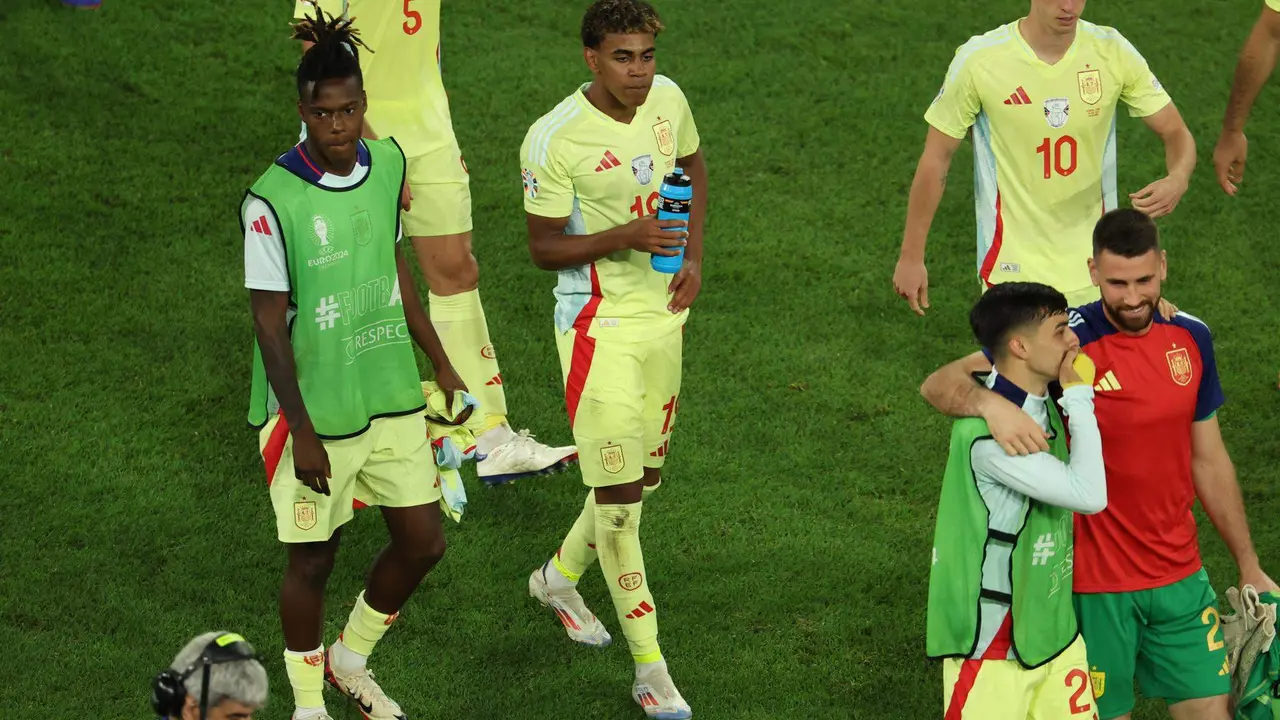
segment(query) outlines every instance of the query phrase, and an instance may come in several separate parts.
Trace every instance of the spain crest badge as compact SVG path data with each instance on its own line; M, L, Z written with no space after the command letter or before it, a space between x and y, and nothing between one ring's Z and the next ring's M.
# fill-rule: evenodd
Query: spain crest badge
M1193 369L1188 350L1184 347L1171 350L1166 353L1166 357L1173 381L1181 386L1186 386L1193 380Z

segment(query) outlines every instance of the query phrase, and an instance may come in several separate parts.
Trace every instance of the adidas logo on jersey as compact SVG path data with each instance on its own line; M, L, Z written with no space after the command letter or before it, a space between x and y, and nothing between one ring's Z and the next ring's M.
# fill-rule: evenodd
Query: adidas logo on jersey
M267 217L263 215L253 222L251 226L254 231L260 235L271 236L272 234Z
M1031 100L1022 86L1019 86L1014 93L1011 94L1009 98L1005 100L1003 104L1008 105L1022 105L1031 104Z
M1094 387L1096 392L1118 391L1122 389L1120 384L1113 372L1109 370L1103 375Z
M606 151L600 164L595 168L595 172L599 173L617 167L622 163L615 157L611 151Z

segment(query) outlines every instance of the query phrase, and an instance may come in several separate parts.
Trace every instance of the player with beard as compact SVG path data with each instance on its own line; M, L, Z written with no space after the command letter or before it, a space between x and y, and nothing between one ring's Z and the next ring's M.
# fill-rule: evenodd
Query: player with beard
M1223 402L1210 331L1203 321L1179 311L1167 320L1156 311L1168 266L1153 219L1136 209L1116 209L1105 214L1095 225L1089 271L1102 299L1072 310L1070 325L1096 367L1095 403L1107 477L1108 507L1100 514L1076 517L1074 579L1075 605L1088 653L1100 720L1127 718L1134 705L1134 679L1145 696L1165 699L1174 720L1227 720L1230 678L1216 595L1201 562L1193 507L1197 497L1229 550L1239 570L1239 585L1252 584L1261 591L1277 589L1261 568L1251 537L1234 468L1222 438L1216 414ZM990 370L990 360L980 351L938 370L921 386L922 395L947 416L984 416L996 439L1004 445L1011 434L1023 434L1019 408L971 380L970 372Z

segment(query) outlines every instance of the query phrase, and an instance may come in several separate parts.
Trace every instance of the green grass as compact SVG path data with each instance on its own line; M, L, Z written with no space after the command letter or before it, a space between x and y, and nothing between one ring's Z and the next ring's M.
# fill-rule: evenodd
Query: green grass
M964 146L931 236L932 312L918 319L893 295L890 282L926 109L957 44L1025 11L1025 1L974 4L740 0L722 3L658 2L671 30L660 41L660 70L680 82L694 107L712 177L704 288L689 320L681 414L663 489L646 509L643 536L667 654L678 684L702 719L939 717L940 670L924 658L924 612L933 512L949 427L916 394L927 372L972 348L965 317L974 297L971 150ZM273 682L268 718L287 718L291 705L274 602L285 555L276 539L255 436L245 425L251 331L236 210L243 190L297 135L291 74L298 50L286 37L291 0L202 2L108 1L98 13L70 12L52 0L6 0L0 11L0 188L0 519L0 718L145 717L150 678L192 634L216 627L240 630L265 653ZM1270 204L1280 193L1275 90L1263 92L1251 126L1250 173L1242 195L1232 201L1213 185L1210 158L1237 51L1260 2L1164 2L1159 5L1092 3L1087 18L1122 28L1176 99L1200 145L1200 166L1181 207L1161 225L1172 260L1167 295L1213 326L1228 404L1221 415L1265 561L1277 573L1274 399L1278 353ZM576 472L489 490L468 479L472 503L463 524L446 526L450 548L378 650L374 668L413 718L640 718L628 697L631 667L623 642L602 653L571 646L552 616L526 598L526 574L552 552L579 510L584 489ZM575 37L582 1L453 2L444 7L446 75L457 133L471 170L481 287L515 422L554 444L569 443L551 324L553 276L533 268L525 247L517 153L526 128L586 76ZM362 513L347 536L331 581L328 642L337 632L385 533L374 513ZM1120 188L1129 193L1164 173L1156 138L1122 114ZM1236 577L1212 526L1201 520L1205 559L1219 592ZM616 632L606 589L593 569L583 594ZM339 719L356 716L331 695ZM1139 720L1165 716L1148 702Z

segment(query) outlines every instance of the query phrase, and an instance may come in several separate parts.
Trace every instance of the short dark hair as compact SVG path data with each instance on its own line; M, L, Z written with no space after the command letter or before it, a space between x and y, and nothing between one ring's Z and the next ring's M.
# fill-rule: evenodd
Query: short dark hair
M655 8L642 0L598 0L587 9L582 21L581 34L584 47L597 48L606 36L613 33L620 34L652 33L655 37L665 28Z
M363 84L357 46L368 48L359 37L359 31L352 27L353 19L343 19L330 15L326 21L324 12L314 0L307 0L315 9L315 17L305 16L293 25L293 39L315 43L303 55L296 72L296 80L299 98L303 98L306 85L313 83L308 99L315 99L319 83L328 80L355 77Z
M987 290L971 309L969 320L974 336L981 346L998 356L1004 354L1009 337L1019 329L1057 314L1066 314L1069 304L1063 293L1045 284L1029 282L1008 282L995 285Z
M1153 219L1141 211L1131 208L1118 208L1107 212L1096 223L1093 232L1093 254L1095 258L1104 250L1127 258L1139 257L1151 251L1160 249L1158 229Z

